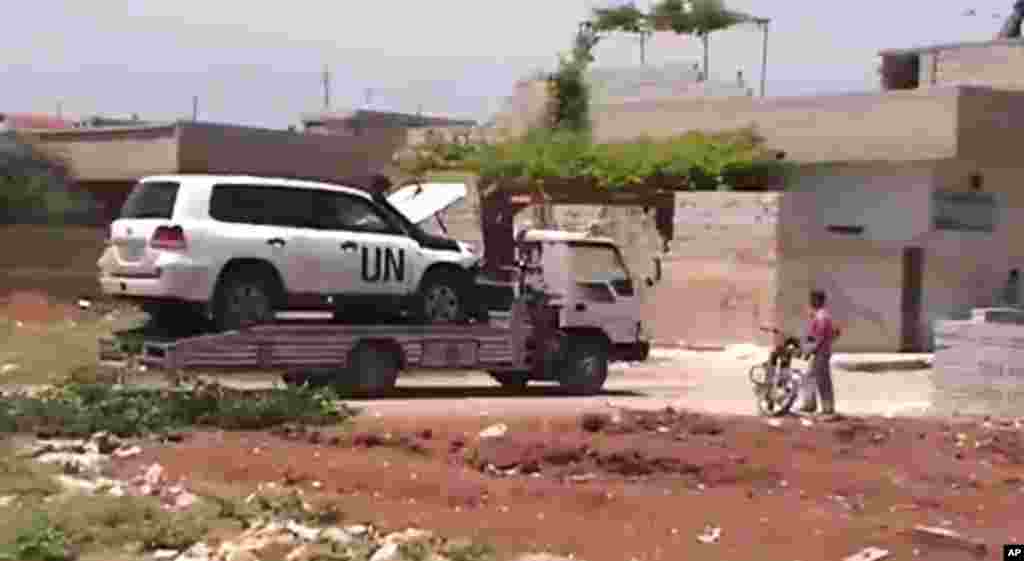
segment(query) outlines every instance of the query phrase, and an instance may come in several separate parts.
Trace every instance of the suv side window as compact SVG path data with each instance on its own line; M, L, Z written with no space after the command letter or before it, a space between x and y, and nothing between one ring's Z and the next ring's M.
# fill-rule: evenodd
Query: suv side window
M215 220L234 223L303 228L313 227L313 195L311 190L252 185L224 184L214 186L210 202L210 216Z
M349 194L324 191L318 191L316 195L317 223L319 227L324 229L398 235L402 233L401 229L387 217L369 201Z

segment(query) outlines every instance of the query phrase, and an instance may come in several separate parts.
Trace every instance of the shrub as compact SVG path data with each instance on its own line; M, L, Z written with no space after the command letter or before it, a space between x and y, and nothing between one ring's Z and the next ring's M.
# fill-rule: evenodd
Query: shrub
M8 432L34 430L70 437L81 437L103 431L126 437L165 432L190 426L209 426L233 430L257 430L292 422L315 425L324 425L342 422L352 415L353 411L337 403L335 394L329 390L315 390L303 387L250 392L233 390L212 384L201 384L190 390L164 390L130 389L104 384L72 384L58 387L33 397L23 395L11 396L0 402L0 429Z

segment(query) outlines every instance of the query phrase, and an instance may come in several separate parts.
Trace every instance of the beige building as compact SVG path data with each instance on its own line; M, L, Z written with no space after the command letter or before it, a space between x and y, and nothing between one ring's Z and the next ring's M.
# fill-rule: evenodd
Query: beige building
M1010 268L1024 268L1024 247L1011 241L1024 235L1024 194L1017 185L1022 168L1017 143L1024 135L1024 81L1024 41L994 41L882 52L883 92L775 98L724 97L681 97L609 103L592 107L595 135L599 141L625 140L642 136L665 137L693 130L719 131L752 125L801 169L787 193L779 195L757 226L748 226L753 241L744 240L743 227L727 224L702 231L677 212L676 231L699 230L674 242L668 264L669 282L652 295L651 322L665 326L657 336L665 340L737 340L723 329L704 329L681 320L662 321L659 314L687 315L686 305L667 311L665 303L694 301L686 293L699 285L711 255L702 264L679 256L700 253L693 245L709 243L721 247L717 295L740 294L747 303L730 330L748 336L759 323L775 323L794 331L804 324L807 294L815 286L831 293L835 312L846 326L840 349L883 351L929 349L933 320L965 314L973 307L991 305ZM523 95L513 107L524 118L541 106L538 89L522 84ZM713 212L722 209L721 195L695 194L689 202ZM770 196L735 193L728 195L731 207L756 209L753 198L767 200ZM776 255L756 266L735 257L753 251ZM771 284L769 297L745 280L751 273ZM766 243L765 228L770 222L772 251L757 250ZM720 310L730 313L727 298L722 295ZM506 113L506 122L524 122Z
M91 194L101 208L95 217L97 225L106 225L113 219L134 183L141 177L160 174L199 173L248 174L346 182L359 185L376 173L390 173L392 157L405 139L396 135L374 131L358 138L352 137L320 135L237 126L191 122L180 122L141 126L88 128L34 132L35 136L49 148L63 155L69 162L77 187Z

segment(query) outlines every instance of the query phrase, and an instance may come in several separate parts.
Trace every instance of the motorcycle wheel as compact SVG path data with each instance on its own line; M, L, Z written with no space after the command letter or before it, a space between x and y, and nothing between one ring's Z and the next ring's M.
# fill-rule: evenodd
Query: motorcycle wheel
M784 374L779 376L768 384L760 385L757 390L757 405L760 415L777 417L787 414L791 409L797 398L799 385L796 377Z

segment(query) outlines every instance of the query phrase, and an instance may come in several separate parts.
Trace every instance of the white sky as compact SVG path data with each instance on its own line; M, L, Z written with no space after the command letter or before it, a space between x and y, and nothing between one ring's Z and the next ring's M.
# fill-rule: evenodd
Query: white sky
M200 119L276 127L297 123L299 113L322 107L321 70L328 63L333 73L333 105L340 108L362 105L366 88L375 88L374 107L455 114L483 119L496 110L516 79L554 65L557 52L568 49L577 24L600 2L583 0L442 0L240 2L236 0L129 1L125 0L36 0L6 11L0 39L0 111L54 112L59 101L66 115L139 115L149 119L173 119L190 115L193 95L200 96ZM990 38L997 32L1013 0L862 0L856 3L827 0L731 0L728 7L773 19L769 48L768 94L781 95L875 89L875 55L879 49ZM714 35L711 47L711 72L713 78L732 79L739 68L755 83L759 76L761 35L754 28L738 28ZM700 59L699 43L689 37L657 36L648 48L648 63ZM609 39L598 48L598 65L639 64L639 45L633 37ZM963 15L969 7L978 11L975 17Z

